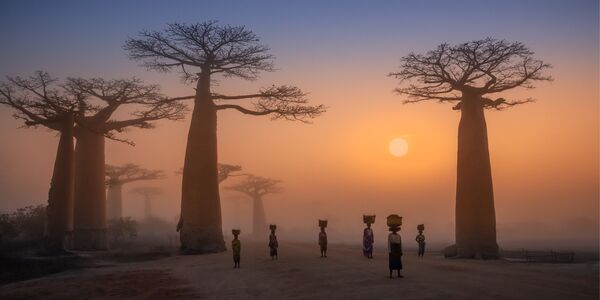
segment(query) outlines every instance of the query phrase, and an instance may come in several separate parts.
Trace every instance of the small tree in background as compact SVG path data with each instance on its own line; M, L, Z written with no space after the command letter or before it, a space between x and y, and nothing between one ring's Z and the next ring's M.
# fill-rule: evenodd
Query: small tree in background
M117 219L122 218L122 189L123 185L129 183L137 181L162 179L166 176L162 170L151 170L142 168L135 164L130 163L119 166L109 165L105 165L106 183L108 189L107 198L107 211L108 219Z
M269 194L278 193L283 190L280 186L281 180L266 178L253 175L248 175L244 180L231 186L225 188L242 193L250 197L253 201L253 233L254 237L260 237L263 231L267 230L266 220L263 202L263 197Z
M131 190L131 193L137 194L143 197L144 199L144 218L147 219L151 218L153 216L152 207L152 199L156 196L160 195L163 193L161 188L155 187L139 187Z

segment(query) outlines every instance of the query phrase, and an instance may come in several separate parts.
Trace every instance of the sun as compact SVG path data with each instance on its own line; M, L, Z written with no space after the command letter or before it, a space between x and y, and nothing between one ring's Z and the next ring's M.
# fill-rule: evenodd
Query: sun
M405 139L399 138L394 138L389 144L389 150L392 155L397 157L401 157L406 155L408 151L408 144Z

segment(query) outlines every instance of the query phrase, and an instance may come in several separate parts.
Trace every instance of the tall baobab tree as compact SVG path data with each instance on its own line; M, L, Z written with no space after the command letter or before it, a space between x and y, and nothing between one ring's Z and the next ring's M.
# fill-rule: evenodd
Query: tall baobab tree
M88 97L87 101L79 102L77 120L74 133L77 141L75 149L75 186L74 229L74 248L82 250L99 250L107 248L106 233L107 224L106 218L105 167L105 138L132 143L115 135L131 127L146 129L154 127L154 121L163 119L174 120L182 119L186 110L183 104L166 99L160 92L158 86L145 84L137 78L129 79L107 80L100 78L85 79L79 78L69 78L65 86L75 93L80 93ZM114 119L113 115L125 106L131 108L128 119Z
M146 68L166 72L181 68L184 81L195 84L194 107L188 136L182 182L182 211L183 224L180 236L182 250L187 253L205 253L225 251L225 246L223 238L217 168L217 112L223 110L236 110L246 115L259 116L269 115L274 119L298 120L303 121L316 117L326 110L322 105L310 106L305 93L297 87L286 85L263 88L254 93L242 95L226 95L212 91L212 85L218 77L255 80L262 71L273 71L273 56L269 53L269 47L260 44L258 37L251 31L242 26L221 25L214 21L193 24L177 23L169 24L164 31L141 31L137 37L128 39L123 49L128 51L131 59L141 61ZM238 101L252 101L251 106L243 106Z
M553 79L544 73L551 66L532 57L534 53L521 43L487 38L453 46L446 44L439 45L436 49L423 54L411 53L401 59L400 71L389 74L400 80L401 86L395 90L399 94L409 96L405 103L415 103L425 101L432 101L454 103L453 109L461 111L461 117L458 130L458 150L456 200L456 254L460 257L471 257L494 258L498 256L493 188L488 145L487 129L484 114L485 109L500 110L533 101L532 99L510 100L501 97L494 99L488 98L493 94L497 94L519 87L532 88L534 82Z
M161 189L157 187L151 187L147 186L149 187L140 187L132 189L131 192L139 195L143 197L144 199L144 218L147 219L151 218L153 216L152 209L152 204L151 202L153 197L157 196L162 194L162 189Z
M244 180L236 184L225 188L242 193L252 198L253 202L253 235L258 238L262 232L267 229L266 224L266 220L263 202L263 197L269 194L282 192L282 188L280 186L281 180L266 178L253 175L248 175Z
M164 178L165 176L163 170L150 170L142 168L136 164L128 163L120 166L105 165L106 185L108 189L107 198L107 216L109 220L122 218L122 189L123 185L132 182L146 180L154 180Z
M48 254L57 254L64 253L73 229L74 148L73 139L74 118L77 111L77 104L83 100L83 95L69 92L59 85L57 79L53 78L46 72L39 71L27 78L15 77L8 77L7 82L0 83L0 103L9 106L15 111L14 117L24 122L25 126L30 127L43 126L55 131L60 135L48 197L46 230L44 241L44 247Z

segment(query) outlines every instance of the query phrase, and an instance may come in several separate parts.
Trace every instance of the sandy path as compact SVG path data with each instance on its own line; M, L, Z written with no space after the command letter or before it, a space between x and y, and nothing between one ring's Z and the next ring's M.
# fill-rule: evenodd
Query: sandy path
M210 255L180 256L154 261L125 264L107 268L68 272L48 277L0 287L0 298L9 295L14 297L26 291L31 292L31 286L36 286L41 294L44 286L58 288L67 285L72 289L71 297L56 297L56 299L85 299L76 296L77 280L84 282L102 282L101 277L111 276L132 282L119 286L127 292L111 290L104 291L96 298L151 299L185 299L189 298L206 299L529 299L598 299L598 264L526 264L497 261L450 260L437 256L428 256L420 260L414 253L408 253L403 260L405 278L388 279L386 252L377 251L373 260L364 259L358 247L331 245L327 259L320 258L317 245L281 243L280 260L271 262L265 245L243 241L241 269L234 269L230 252ZM90 295L88 290L81 295ZM80 283L81 289L86 285Z

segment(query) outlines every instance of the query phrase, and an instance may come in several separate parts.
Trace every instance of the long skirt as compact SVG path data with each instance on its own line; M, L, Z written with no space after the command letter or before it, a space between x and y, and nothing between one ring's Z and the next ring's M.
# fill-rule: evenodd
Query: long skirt
M402 268L402 263L401 261L402 253L400 249L400 245L398 244L391 244L391 251L389 254L389 269L392 270L401 270Z
M278 247L270 247L270 256L276 256L278 255L277 248Z

